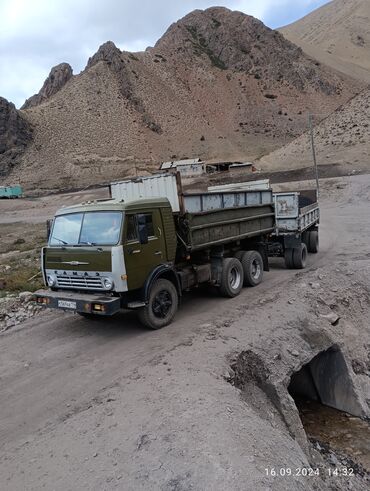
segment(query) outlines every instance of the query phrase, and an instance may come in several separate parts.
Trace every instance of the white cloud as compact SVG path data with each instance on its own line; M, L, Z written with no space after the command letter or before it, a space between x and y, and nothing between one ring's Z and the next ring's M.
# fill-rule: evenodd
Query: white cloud
M269 22L275 26L284 21L283 13L291 13L299 7L299 11L308 10L322 4L325 0L189 0L182 2L171 0L20 0L0 0L0 17L1 21L0 42L0 94L16 103L19 107L25 99L38 91L52 66L62 62L71 63L75 73L83 69L88 59L104 41L111 40L121 49L136 51L142 50L148 45L153 45L170 24L196 8L204 9L213 5L222 5L234 10L239 10Z

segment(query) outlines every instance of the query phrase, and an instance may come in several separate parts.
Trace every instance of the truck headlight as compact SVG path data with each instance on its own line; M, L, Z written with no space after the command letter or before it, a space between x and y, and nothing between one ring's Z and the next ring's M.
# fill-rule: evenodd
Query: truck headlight
M113 289L114 284L113 280L112 280L109 278L103 278L103 284L105 289L109 290Z
M56 277L52 275L48 275L47 278L47 283L49 287L51 287L55 286L57 281L56 282Z

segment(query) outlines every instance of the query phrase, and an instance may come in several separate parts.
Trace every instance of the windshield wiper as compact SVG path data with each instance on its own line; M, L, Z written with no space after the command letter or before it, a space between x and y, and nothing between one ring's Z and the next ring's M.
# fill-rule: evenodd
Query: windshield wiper
M81 245L86 245L95 246L96 244L97 243L86 241L80 241L78 245L83 244Z
M52 239L52 240L54 239L60 242L65 245L69 245L67 244L69 243L63 240L53 236Z

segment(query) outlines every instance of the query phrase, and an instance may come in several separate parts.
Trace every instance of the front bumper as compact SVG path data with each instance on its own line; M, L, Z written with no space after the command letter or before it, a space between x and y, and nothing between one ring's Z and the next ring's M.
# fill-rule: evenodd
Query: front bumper
M44 290L39 290L34 293L33 298L37 304L47 307L66 311L100 315L107 316L111 316L118 312L121 308L121 301L120 297L113 297L99 293L93 294L85 294L73 292L54 291Z

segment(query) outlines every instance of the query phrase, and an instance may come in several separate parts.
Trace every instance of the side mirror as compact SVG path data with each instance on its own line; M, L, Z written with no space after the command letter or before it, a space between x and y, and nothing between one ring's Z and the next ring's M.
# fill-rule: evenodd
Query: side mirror
M54 219L49 219L46 221L47 235L47 241L48 241L50 236L53 220Z
M139 240L141 244L147 244L148 242L148 233L145 215L141 214L140 213L137 217L138 228Z

